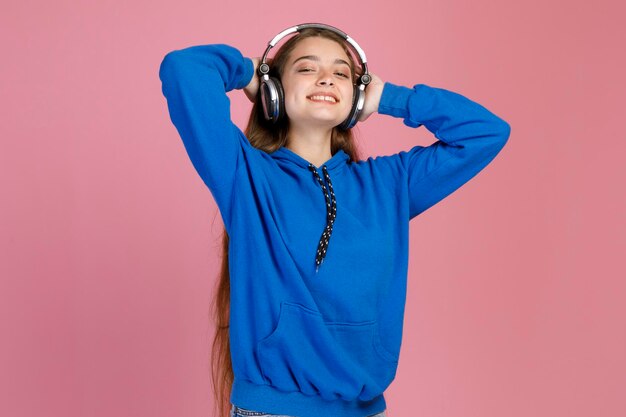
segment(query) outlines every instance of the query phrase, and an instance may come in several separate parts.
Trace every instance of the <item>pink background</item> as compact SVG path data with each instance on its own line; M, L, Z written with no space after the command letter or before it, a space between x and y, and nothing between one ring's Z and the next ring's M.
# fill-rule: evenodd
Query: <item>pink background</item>
M388 417L626 416L626 270L625 115L624 8L616 1L496 1L311 2L272 2L130 1L10 1L0 13L1 64L0 237L0 414L13 417L210 416L209 350L212 333L209 304L218 270L221 221L211 195L194 170L169 118L158 75L158 66L167 51L204 43L230 43L249 56L259 56L276 32L300 22L321 21L342 28L365 48L371 71L388 81L411 87L418 82L453 90L477 101L510 123L513 129L507 146L485 170L461 189L411 222L410 271L404 336L397 377L387 391ZM397 119L377 114L359 126L359 143L365 156L395 153L436 139L424 128L410 129ZM230 92L235 122L243 129L250 107L242 91Z

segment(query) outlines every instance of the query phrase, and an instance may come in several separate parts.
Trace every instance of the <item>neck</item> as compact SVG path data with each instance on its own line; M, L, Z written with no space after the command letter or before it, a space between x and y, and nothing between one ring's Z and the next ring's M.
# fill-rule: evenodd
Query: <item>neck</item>
M320 166L332 157L331 150L331 142L332 128L322 127L309 127L306 129L300 129L291 127L287 135L287 141L285 147L297 154L317 167Z

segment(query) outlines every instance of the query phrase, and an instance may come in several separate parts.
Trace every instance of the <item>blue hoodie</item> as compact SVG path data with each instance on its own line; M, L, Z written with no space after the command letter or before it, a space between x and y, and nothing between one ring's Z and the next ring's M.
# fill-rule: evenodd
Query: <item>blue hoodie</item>
M396 154L354 161L341 149L319 168L284 146L269 154L252 146L242 131L231 121L228 91L245 88L254 74L253 62L232 46L216 44L190 47L165 54L159 72L171 119L183 142L192 164L214 197L229 237L230 293L230 343L234 379L230 402L245 409L301 417L365 417L387 409L383 393L395 377L401 344L408 269L409 221L459 188L492 161L508 140L511 126L484 107L454 92L421 84L410 88L385 82L377 112L401 119L410 128L425 126L439 140L427 147L417 145Z

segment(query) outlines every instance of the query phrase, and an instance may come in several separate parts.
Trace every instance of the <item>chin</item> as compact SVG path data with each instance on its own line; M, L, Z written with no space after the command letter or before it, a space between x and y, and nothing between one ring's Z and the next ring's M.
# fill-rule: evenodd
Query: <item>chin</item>
M343 122L348 116L340 119L335 117L330 118L310 116L308 117L294 119L290 117L290 124L301 124L316 125L320 126L323 125L332 128L337 126Z
M329 128L333 128L337 126L342 123L342 121L346 119L345 118L340 120L334 119L318 119L310 120L310 123L315 123L321 125L323 125Z
M288 110L287 115L289 118L291 124L303 124L324 125L329 128L333 128L339 125L348 117L349 111L345 111L345 115L338 116L338 113L334 112L330 113L318 112L305 112L300 114L292 115L296 117L294 119Z

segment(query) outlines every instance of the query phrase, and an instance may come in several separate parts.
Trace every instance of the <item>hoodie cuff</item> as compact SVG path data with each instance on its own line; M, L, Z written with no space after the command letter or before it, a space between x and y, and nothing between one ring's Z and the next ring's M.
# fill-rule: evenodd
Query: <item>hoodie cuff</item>
M389 82L385 82L379 104L378 113L389 115L394 117L403 118L406 125L412 127L417 127L421 126L421 123L411 120L410 119L409 99L415 94L415 90L407 87L393 84Z

